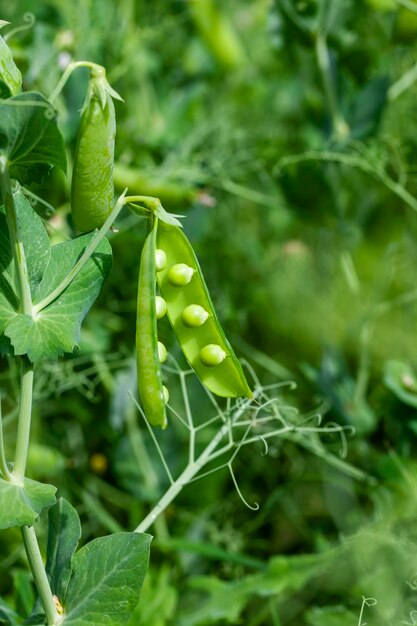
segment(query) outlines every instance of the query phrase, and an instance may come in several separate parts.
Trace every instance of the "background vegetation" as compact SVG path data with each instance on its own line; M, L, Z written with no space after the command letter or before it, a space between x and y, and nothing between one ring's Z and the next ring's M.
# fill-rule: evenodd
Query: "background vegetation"
M187 215L183 225L199 256L219 314L237 352L248 360L263 385L296 381L296 391L284 386L277 390L283 403L296 407L305 420L319 411L323 422L355 427L345 443L339 436L292 435L242 450L234 466L242 496L258 512L243 504L227 471L216 472L185 490L155 526L150 572L132 626L194 626L210 624L337 626L417 624L417 509L416 505L417 355L417 120L416 114L417 6L412 0L277 0L226 1L100 0L0 0L0 17L19 27L31 11L37 22L8 40L28 88L50 94L69 60L87 59L106 66L110 83L125 99L118 107L116 189L159 196L166 209ZM111 237L116 262L105 289L86 321L79 351L59 364L43 363L38 373L37 400L29 476L52 481L77 508L83 521L83 540L117 530L132 530L167 488L165 475L127 391L134 386L135 370L133 354L138 263L146 229L125 212ZM13 592L20 613L30 614L33 593L16 530L1 534L0 594L8 598ZM69 236L68 180L56 173L32 189L58 210L49 222L54 241ZM62 130L73 149L88 75L80 71L71 77L58 104ZM4 359L0 381L8 445L13 445L17 377ZM173 420L162 445L173 468L183 466L187 438ZM197 382L189 388L189 400L201 421L213 410ZM182 407L182 388L171 385L172 405ZM164 342L179 360L179 351L166 326Z

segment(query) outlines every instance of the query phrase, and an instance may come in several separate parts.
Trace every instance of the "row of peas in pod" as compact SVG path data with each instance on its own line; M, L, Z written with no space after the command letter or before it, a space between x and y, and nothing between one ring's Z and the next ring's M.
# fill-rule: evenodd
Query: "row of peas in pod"
M167 357L166 347L157 339L157 320L166 314L185 356L202 383L213 393L222 397L252 396L251 391L239 362L224 333L216 314L196 256L190 243L180 228L154 218L153 225L143 247L139 274L136 339L139 393L145 413L150 424L165 428L167 424L166 405L169 395L162 382L161 364ZM158 283L160 295L155 291Z
M139 393L145 414L150 424L164 428L167 424L166 410L169 394L162 381L161 365L167 358L166 348L157 338L157 320L166 314L186 358L203 384L212 392L221 397L253 396L239 362L224 333L216 314L196 256L190 243L180 228L176 219L165 212L157 199L136 196L146 208L141 208L129 203L134 213L150 215L152 227L143 247L140 264L137 303L136 343ZM71 208L74 224L81 233L102 227L112 208L114 192L113 177L114 149L116 126L113 98L121 99L106 81L105 68L92 64L88 92L83 108L74 161L71 195ZM160 295L155 291L158 283Z

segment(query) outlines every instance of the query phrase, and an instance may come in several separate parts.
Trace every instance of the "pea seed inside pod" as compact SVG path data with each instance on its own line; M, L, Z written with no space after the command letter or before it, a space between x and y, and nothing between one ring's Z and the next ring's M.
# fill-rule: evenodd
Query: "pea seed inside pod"
M184 325L191 328L196 328L202 326L208 318L209 314L202 306L195 304L191 304L182 311L181 318Z
M208 367L213 367L223 362L226 357L226 352L222 349L220 345L216 344L208 344L200 350L199 354L200 360L202 364Z
M160 296L156 296L155 298L156 318L160 319L164 317L167 311L167 305L165 299Z
M164 363L166 361L167 357L167 351L165 346L162 342L158 341L158 348L157 346L158 351L158 355L160 363Z
M172 266L168 272L168 279L170 283L174 286L179 287L185 286L189 284L194 274L195 270L189 266L183 263L179 263Z
M163 385L162 390L163 388L163 391L164 401L166 405L169 401L169 392L166 386Z
M155 267L157 272L161 271L165 269L167 265L167 257L165 252L161 249L157 249L155 253Z

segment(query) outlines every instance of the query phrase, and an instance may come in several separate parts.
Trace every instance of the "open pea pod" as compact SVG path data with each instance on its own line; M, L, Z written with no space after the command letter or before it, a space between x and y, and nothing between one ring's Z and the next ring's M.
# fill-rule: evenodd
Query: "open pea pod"
M137 302L136 337L136 345L138 380L138 388L140 397L145 414L151 425L166 428L167 424L164 390L162 379L160 357L158 351L156 302L156 268L155 263L156 237L158 221L156 218L153 227L146 240L142 251L139 274Z
M240 364L224 333L216 314L196 256L190 243L180 228L159 221L156 239L157 279L161 295L166 302L168 317L185 356L204 385L215 394L222 397L237 397L242 396L251 397L252 393Z

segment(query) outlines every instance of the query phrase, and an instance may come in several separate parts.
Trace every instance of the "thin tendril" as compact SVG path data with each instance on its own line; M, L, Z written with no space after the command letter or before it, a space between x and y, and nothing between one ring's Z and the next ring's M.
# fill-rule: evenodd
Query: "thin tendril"
M248 508L253 511L257 511L260 507L258 503L256 501L253 506L246 501L238 485L233 469L231 464L228 464L229 469L234 485L239 496L244 505Z
M26 12L21 19L26 23L12 29L5 34L3 38L6 42L17 33L25 31L33 27L36 22L36 18L34 14L30 12Z
M260 436L258 438L264 445L264 450L260 452L262 456L267 456L269 452L269 447L268 443L264 437Z
M152 439L165 470L171 485L175 482L173 478L161 448L158 442L152 427L149 423L142 408L139 404L136 399L130 391L129 394L144 420Z
M22 192L28 199L32 206L36 204L41 204L46 207L48 212L48 217L56 213L55 209L52 205L42 198L25 187L20 187Z

